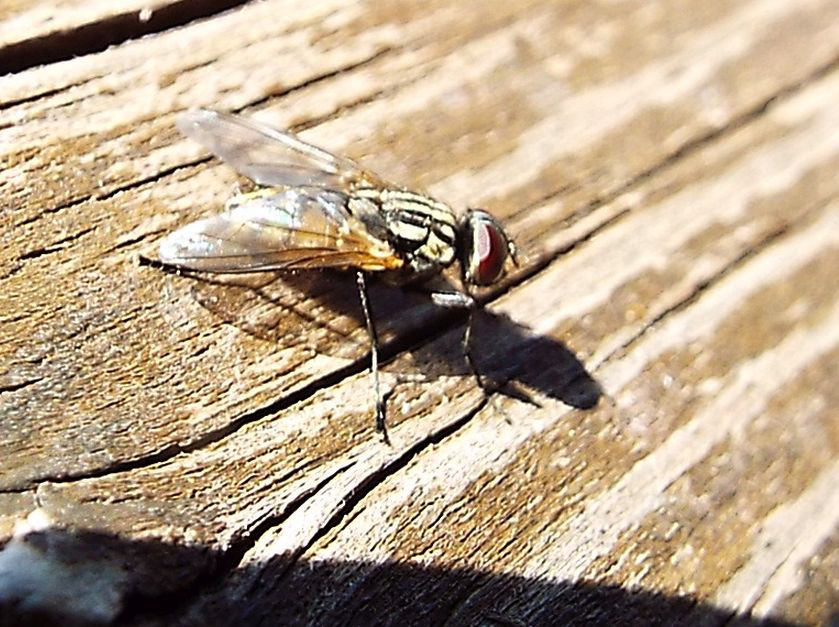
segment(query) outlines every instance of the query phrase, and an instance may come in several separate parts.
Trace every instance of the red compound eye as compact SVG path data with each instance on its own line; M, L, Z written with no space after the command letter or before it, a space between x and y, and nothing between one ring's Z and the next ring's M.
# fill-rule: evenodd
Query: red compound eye
M468 276L475 285L485 286L494 283L501 275L509 250L507 239L501 228L490 215L483 212L475 212L470 222L471 243L471 249L468 261Z

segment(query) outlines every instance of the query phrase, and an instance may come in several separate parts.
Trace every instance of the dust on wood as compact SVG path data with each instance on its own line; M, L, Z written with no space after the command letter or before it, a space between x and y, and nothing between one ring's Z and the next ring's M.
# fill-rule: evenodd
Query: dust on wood
M0 603L20 609L20 579L31 576L35 610L118 624L195 622L545 624L608 622L825 622L836 610L839 421L835 417L838 360L839 164L839 8L832 2L666 3L485 3L477 10L456 2L334 2L258 2L191 21L191 2L147 5L172 20L127 32L122 44L94 53L79 36L77 53L0 78L0 529ZM486 399L462 361L463 318L434 308L421 296L377 286L372 302L392 361L384 372L393 447L374 433L366 343L352 282L326 277L198 281L137 263L171 229L219 209L236 175L175 132L177 112L199 106L241 111L352 157L394 181L429 191L459 208L483 206L505 221L524 253L524 263L489 300L474 333L482 370L531 397L530 403L498 393ZM90 32L143 6L63 3L62 33ZM4 25L21 25L0 51L55 37L38 3L25 3L2 16Z

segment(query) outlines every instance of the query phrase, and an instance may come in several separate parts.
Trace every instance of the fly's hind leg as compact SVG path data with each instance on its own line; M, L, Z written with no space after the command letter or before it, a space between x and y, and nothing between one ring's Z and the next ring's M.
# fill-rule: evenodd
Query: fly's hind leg
M371 345L371 373L373 378L376 412L376 429L381 432L386 443L390 444L385 421L385 403L380 390L378 360L379 344L377 334L370 309L366 278L364 272L357 271L357 280L362 308Z

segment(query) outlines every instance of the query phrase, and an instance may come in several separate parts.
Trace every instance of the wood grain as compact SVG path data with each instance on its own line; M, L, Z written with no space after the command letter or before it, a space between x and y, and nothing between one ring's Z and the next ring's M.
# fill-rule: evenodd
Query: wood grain
M490 624L827 623L835 615L839 474L837 402L839 215L839 8L828 0L689 3L490 2L473 9L456 2L334 2L256 2L195 20L189 3L157 3L172 19L106 50L73 56L0 77L0 536L0 606L22 614L118 624ZM504 387L488 397L476 386L461 353L464 317L434 308L423 295L376 286L372 301L389 362L384 371L393 446L384 445L373 426L366 339L352 280L328 275L197 280L139 263L171 229L220 209L236 175L177 134L172 124L179 110L199 106L241 111L359 160L387 178L428 191L460 208L484 206L505 221L524 254L524 262L487 301L473 335L482 370ZM1 17L17 34L0 39L0 51L54 35L35 18L44 6L25 2ZM66 3L69 31L101 28L126 8Z

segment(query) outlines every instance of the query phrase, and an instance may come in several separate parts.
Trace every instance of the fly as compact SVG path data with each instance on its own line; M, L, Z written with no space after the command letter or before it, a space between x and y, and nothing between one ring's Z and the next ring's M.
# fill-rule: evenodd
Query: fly
M378 361L379 343L367 292L367 275L374 273L392 285L420 284L458 261L464 291L431 293L432 301L441 306L469 309L470 315L464 339L465 356L480 385L484 387L469 348L473 312L477 306L469 288L490 285L501 279L508 258L515 262L515 247L499 222L486 211L472 208L460 217L447 205L428 196L389 183L351 161L304 142L292 134L261 125L245 117L206 110L187 111L178 121L178 128L256 184L254 190L233 194L220 214L188 224L164 238L159 247L160 260L167 265L194 271L213 273L239 273L329 268L354 271L371 346L371 366L375 395L377 428L388 442L385 420L385 404L379 388Z

